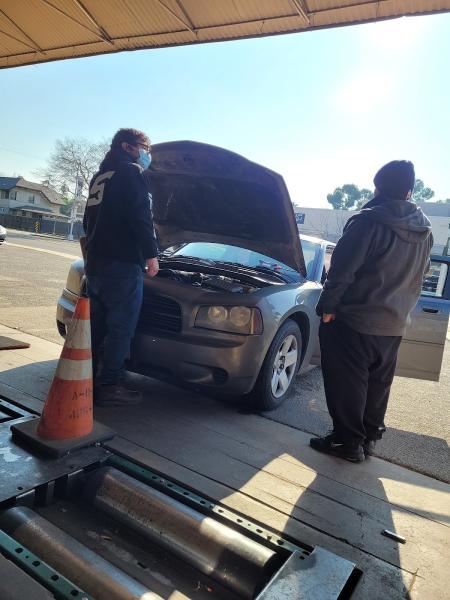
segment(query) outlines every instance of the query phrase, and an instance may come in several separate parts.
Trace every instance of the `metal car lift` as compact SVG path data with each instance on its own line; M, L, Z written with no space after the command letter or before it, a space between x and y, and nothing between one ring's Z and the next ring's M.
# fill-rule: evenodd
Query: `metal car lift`
M93 446L56 459L37 457L11 440L10 426L35 417L28 409L13 401L0 398L0 597L4 600L44 599L115 600L208 599L229 600L333 600L349 598L359 576L354 564L322 548L294 543L230 510L144 466L112 453L101 445Z

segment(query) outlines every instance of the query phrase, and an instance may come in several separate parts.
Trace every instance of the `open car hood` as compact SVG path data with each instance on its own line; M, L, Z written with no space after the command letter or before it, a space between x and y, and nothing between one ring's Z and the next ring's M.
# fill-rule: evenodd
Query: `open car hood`
M198 241L224 243L257 251L285 264L305 275L306 270L292 204L285 182L280 175L237 154L215 146L189 141L177 141L153 145L151 168L144 173L149 178L153 199L153 216L159 244L161 250L184 243Z

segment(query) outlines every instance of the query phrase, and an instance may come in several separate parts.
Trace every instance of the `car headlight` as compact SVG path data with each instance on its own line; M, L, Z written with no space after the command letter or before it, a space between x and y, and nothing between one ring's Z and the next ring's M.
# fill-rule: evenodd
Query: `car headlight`
M228 317L228 313L224 306L210 306L207 311L207 317L210 322L217 324L222 323L226 321Z
M261 313L258 309L241 306L202 306L198 311L195 321L195 326L202 328L212 329L220 331L251 335L258 335L262 333L263 329Z
M77 264L75 263L70 267L66 283L66 289L75 294L80 295L81 291L83 274L83 270L79 268Z

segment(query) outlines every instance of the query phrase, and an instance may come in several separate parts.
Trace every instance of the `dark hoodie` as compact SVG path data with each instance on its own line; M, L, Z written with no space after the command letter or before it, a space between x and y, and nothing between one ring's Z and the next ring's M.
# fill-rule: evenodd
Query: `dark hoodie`
M330 269L316 309L317 315L334 314L351 328L363 334L386 336L402 336L409 321L409 314L416 304L421 291L423 276L428 267L430 252L433 245L430 222L420 209L409 201L378 195L363 207L359 213L350 218L333 253Z
M143 269L146 260L157 256L158 250L155 236L148 184L143 174L142 168L133 161L132 157L122 150L109 152L100 166L99 172L94 175L90 185L89 195L83 221L86 237L86 272L91 275L103 273L105 264L117 261L137 264Z

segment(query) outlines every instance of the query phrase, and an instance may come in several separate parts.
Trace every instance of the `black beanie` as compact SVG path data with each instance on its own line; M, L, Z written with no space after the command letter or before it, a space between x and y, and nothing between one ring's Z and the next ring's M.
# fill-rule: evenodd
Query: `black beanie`
M374 183L377 189L382 193L393 198L406 198L407 193L414 188L415 180L415 174L413 162L402 160L396 160L388 163L381 168L374 177Z

